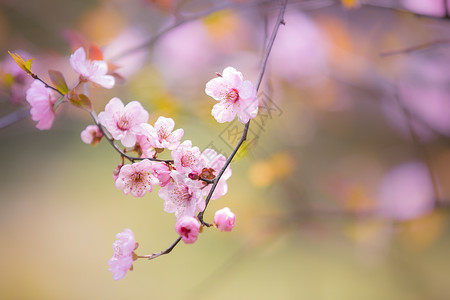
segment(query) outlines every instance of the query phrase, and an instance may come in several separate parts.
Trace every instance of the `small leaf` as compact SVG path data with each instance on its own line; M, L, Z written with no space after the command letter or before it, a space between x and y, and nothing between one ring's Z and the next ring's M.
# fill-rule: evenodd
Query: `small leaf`
M64 102L65 98L64 97L60 97L60 98L53 106L53 112L56 112L57 107L63 102Z
M20 68L29 74L33 76L34 74L32 73L31 68L32 62L34 58L32 58L26 61L22 58L17 53L13 54L12 53L8 51L8 52Z
M74 105L80 108L90 111L92 110L92 105L90 100L86 95L82 94L78 94L72 90L71 90L69 94L69 101Z
M62 94L66 95L69 91L69 88L68 88L64 77L61 72L53 70L49 70L48 73L52 82L55 86L55 88L59 90Z

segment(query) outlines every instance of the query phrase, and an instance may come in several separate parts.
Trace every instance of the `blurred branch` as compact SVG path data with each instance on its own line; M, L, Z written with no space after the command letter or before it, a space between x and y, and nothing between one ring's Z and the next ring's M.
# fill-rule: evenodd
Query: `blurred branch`
M8 126L13 124L13 123L17 122L26 117L29 115L29 109L28 107L24 107L9 114L1 118L0 119L0 129L2 129Z
M365 0L367 1L362 3L364 6L378 8L383 9L387 9L395 11L400 13L409 14L420 18L438 20L446 21L450 21L450 17L447 10L443 16L435 16L423 14L418 13L407 10L399 6L390 5L382 3ZM445 4L447 2L444 0L443 0ZM421 0L424 1L428 1L426 0Z
M169 32L182 25L199 19L221 10L233 8L242 8L260 5L266 3L270 3L274 1L266 0L256 0L258 1L253 1L241 3L238 2L224 3L215 7L187 16L183 16L182 14L177 14L177 18L175 19L174 23L170 25L139 45L125 50L114 57L110 60L115 60L123 57L147 47L151 46L155 43L162 37Z
M268 0L255 0L257 1L239 2L233 2L223 3L212 8L190 15L185 15L178 13L174 22L170 25L139 45L123 51L114 56L111 60L115 60L123 57L147 47L151 46L154 44L167 33L186 23L192 22L222 10L227 9L243 9L255 6L266 5L273 5L273 10L281 7L274 1ZM319 9L336 4L336 0L311 0L307 1L303 0L304 1L293 1L292 5L296 5L305 10Z
M432 183L434 195L435 203L439 202L440 196L439 189L436 176L432 166L431 161L425 147L421 142L415 130L413 122L412 117L408 109L400 98L398 91L397 84L394 92L394 96L404 115L407 121L408 129L410 132L413 143L416 147L417 150L425 163L427 167L430 179Z
M379 53L381 57L386 57L401 54L405 54L409 53L426 49L432 47L445 44L449 44L450 43L450 39L441 39L437 40L421 44L407 48L398 50L383 52Z

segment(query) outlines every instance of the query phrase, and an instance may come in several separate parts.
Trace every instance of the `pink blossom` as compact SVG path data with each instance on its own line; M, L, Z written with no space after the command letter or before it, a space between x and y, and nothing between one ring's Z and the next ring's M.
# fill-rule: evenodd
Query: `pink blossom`
M231 210L227 207L223 208L223 209L216 211L214 218L214 222L217 226L217 228L221 231L226 231L228 232L233 231L232 230L235 225L235 214L231 212Z
M135 147L138 147L138 151L142 152L141 153L140 157L143 158L152 158L155 156L156 152L155 148L152 146L148 138L148 136L144 135L136 135L136 143Z
M124 194L128 194L130 193L135 197L143 197L146 192L150 192L153 190L153 186L159 183L158 179L154 175L151 171L152 167L152 162L148 160L143 160L139 162L131 164L124 165L120 170L119 176L115 183L116 188L123 189Z
M114 96L105 107L105 111L100 113L98 117L101 124L105 126L108 131L110 132L114 139L120 140L125 147L131 147L135 145L136 141L136 135L140 134L141 129L140 128L141 124L147 122L149 117L148 113L139 102L135 101L128 103L125 107L120 99Z
M185 244L193 244L197 239L200 232L200 228L201 224L197 218L188 216L184 216L178 220L175 226L175 229L177 233L181 236L182 240Z
M221 154L217 154L215 150L207 148L202 152L201 157L204 166L209 169L210 168L214 170L214 175L217 176L219 172L225 164L227 158ZM228 190L227 181L231 176L232 172L229 165L221 177L215 189L211 198L214 200L219 198L226 194ZM208 185L203 189L203 193L205 196L208 195L211 189L211 185Z
M203 167L202 162L200 158L201 153L198 147L192 147L192 143L190 140L186 140L178 146L178 148L171 153L177 171L179 172L188 174L192 172L200 173Z
M174 171L170 174L174 180L174 182L170 182L159 190L159 195L164 201L164 210L169 213L175 213L175 218L178 220L184 216L189 216L193 217L196 213L204 210L205 206L205 200L203 199L202 192L200 188L201 184L199 181L194 181L190 179L184 174Z
M84 129L81 133L81 138L84 143L94 145L98 144L101 140L103 136L103 134L100 129L97 125L88 125L85 130Z
M235 117L237 115L239 121L246 124L250 119L255 118L258 112L258 101L256 95L257 94L256 89L250 81L243 79L242 73L231 67L226 67L221 76L213 79L208 82L205 89L206 94L220 102L213 107L212 114L217 121L221 123L232 121Z
M134 251L137 247L137 243L135 242L135 238L133 232L129 229L125 228L123 232L117 234L116 236L117 240L113 243L113 247L114 253L112 257L108 262L109 267L110 266L109 270L114 274L113 277L114 280L119 280L123 278L128 270L132 269Z
M80 46L70 57L70 63L72 67L75 71L81 75L81 80L88 80L101 86L108 89L113 87L115 83L115 78L111 75L106 75L108 72L108 65L106 61L100 60L90 60L86 58L86 54L84 48Z
M173 131L175 123L172 118L167 118L160 116L156 122L154 127L144 122L141 126L142 130L147 137L151 145L155 148L166 148L170 150L175 150L179 145L182 137L184 133L184 129L178 129Z
M167 164L162 162L153 162L152 165L152 173L156 176L159 181L160 186L163 187L167 185L170 181L173 178L170 176L171 172Z
M54 105L57 101L57 99L53 94L51 90L45 87L43 83L37 80L35 80L27 91L26 96L26 100L31 106L31 110L30 112L33 120L38 122L36 127L41 130L50 129L53 123L55 116L53 109Z

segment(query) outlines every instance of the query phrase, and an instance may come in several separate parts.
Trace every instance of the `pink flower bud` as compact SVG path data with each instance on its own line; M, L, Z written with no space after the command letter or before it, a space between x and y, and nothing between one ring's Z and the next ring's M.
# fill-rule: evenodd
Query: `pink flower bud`
M88 125L85 130L84 129L81 133L81 138L84 143L94 145L98 144L101 140L103 136L103 134L98 126L94 125Z
M180 235L182 239L185 244L191 244L195 242L196 241L200 231L200 226L201 226L200 222L196 218L188 216L184 216L176 223L175 228L176 232Z
M214 218L214 222L219 230L222 231L228 231L226 232L232 231L232 230L235 225L235 214L231 212L229 208L227 207L226 207L222 209L217 211L216 212Z

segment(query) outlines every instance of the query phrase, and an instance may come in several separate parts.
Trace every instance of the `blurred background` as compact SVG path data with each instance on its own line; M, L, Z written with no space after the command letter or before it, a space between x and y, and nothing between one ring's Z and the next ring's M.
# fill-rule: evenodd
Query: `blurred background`
M341 0L290 0L285 15L286 26L280 28L259 93L260 115L251 123L248 143L231 165L233 171L227 195L209 204L205 219L210 222L215 211L228 205L237 216L237 225L231 234L207 228L194 245L179 244L172 253L152 261L138 260L124 279L115 283L107 267L116 233L128 227L134 231L141 256L166 249L176 239L174 215L163 212L163 200L154 192L140 199L125 195L114 187L112 172L121 159L105 140L95 148L80 142L80 132L92 122L86 112L63 104L50 131L39 131L29 116L24 94L31 80L18 71L6 51L17 52L25 58L34 58L32 71L48 81L47 69L61 70L71 87L78 77L69 64L69 57L80 40L96 44L102 48L106 59L117 66L121 80L111 91L95 86L90 91L95 110L99 113L114 95L126 103L138 99L149 112L152 125L160 115L171 117L199 149L210 148L229 156L244 127L238 122L218 124L209 112L216 102L204 93L205 83L229 65L241 71L247 79L256 82L265 45L280 8L279 1L88 0L0 0L1 91L0 96L0 192L0 299L9 299L293 299L449 299L450 241L449 214L450 196L450 31L449 4L441 0Z

